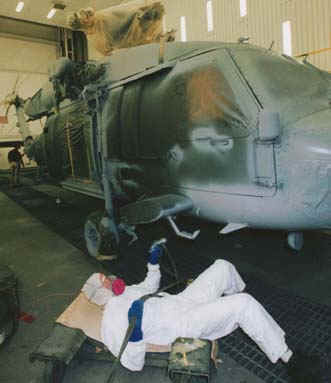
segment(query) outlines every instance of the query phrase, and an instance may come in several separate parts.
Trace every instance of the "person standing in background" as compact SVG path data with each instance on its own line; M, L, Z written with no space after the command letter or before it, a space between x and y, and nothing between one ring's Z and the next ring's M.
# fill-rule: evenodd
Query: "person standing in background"
M10 167L11 172L10 185L12 187L19 186L20 184L20 172L21 166L24 167L24 163L22 157L23 157L19 150L20 146L20 144L16 144L14 148L8 152L8 160Z

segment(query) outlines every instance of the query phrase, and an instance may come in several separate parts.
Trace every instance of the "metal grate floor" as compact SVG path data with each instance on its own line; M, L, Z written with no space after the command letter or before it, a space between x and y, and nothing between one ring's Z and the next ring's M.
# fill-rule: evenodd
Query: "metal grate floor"
M298 349L307 353L317 354L325 357L331 354L331 307L324 305L311 302L299 296L293 295L282 289L276 288L268 284L264 281L252 275L243 275L244 280L247 282L247 291L255 297L267 310L286 332L286 339L289 346L292 350ZM242 366L251 371L266 382L275 383L284 383L288 382L288 378L286 368L283 363L272 364L262 352L258 348L241 330L237 330L232 334L220 340L220 348L229 355ZM331 382L331 371L326 371L325 382Z

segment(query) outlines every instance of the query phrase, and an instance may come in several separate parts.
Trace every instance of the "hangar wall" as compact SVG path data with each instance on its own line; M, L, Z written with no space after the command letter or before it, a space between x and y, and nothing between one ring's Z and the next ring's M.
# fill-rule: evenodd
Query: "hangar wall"
M214 31L207 32L206 0L184 0L178 1L164 0L166 11L166 29L176 28L178 42L181 38L180 16L185 16L186 20L187 40L204 40L211 41L216 40L230 42L237 41L239 37L249 37L252 44L269 47L274 40L274 50L281 52L283 48L282 23L286 21L291 21L293 56L309 52L331 47L331 0L246 0L247 16L240 17L240 4L245 4L244 0L212 0ZM320 68L331 71L331 50L322 53L310 56L309 61Z
M181 16L185 16L187 37L188 41L197 40L235 42L241 37L249 37L252 44L268 47L273 43L273 49L279 52L283 52L283 41L282 24L286 21L291 21L292 47L293 56L322 49L331 47L331 0L211 0L213 13L213 30L208 33L206 10L208 0L183 0L179 1L169 0L163 0L166 10L165 24L167 29L173 28L177 30L176 40L181 41L181 27L180 22ZM322 69L331 71L331 50L310 56L309 61ZM90 58L99 59L100 55L89 45ZM246 16L240 17L240 5L246 4L247 12ZM135 5L145 5L146 1L135 1Z
M1 85L0 92L0 102L4 99L6 95L12 91L17 78L18 78L18 90L21 97L26 98L34 94L48 79L48 69L49 63L55 60L57 56L57 44L30 40L22 40L21 37L9 36L0 35L0 48L1 52L0 59L0 81ZM8 117L8 124L0 124L0 141L17 140L21 138L16 125L16 118L14 108L11 108ZM0 169L8 168L7 157L8 148L0 148ZM30 122L30 127L33 135L38 135L43 130L39 121ZM0 115L4 114L5 110L2 106L0 110Z

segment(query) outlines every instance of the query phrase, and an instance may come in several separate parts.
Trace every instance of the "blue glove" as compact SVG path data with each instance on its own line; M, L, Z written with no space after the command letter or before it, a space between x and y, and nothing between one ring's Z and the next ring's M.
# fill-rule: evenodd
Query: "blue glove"
M131 335L129 339L130 342L136 342L142 340L143 336L142 330L141 325L142 327L142 321L144 302L141 300L135 300L132 304L128 312L128 318L130 323L131 319L136 318L135 326Z
M159 262L159 260L163 253L163 248L161 244L155 244L157 245L153 245L150 250L150 256L149 254L148 262L153 265L158 264Z

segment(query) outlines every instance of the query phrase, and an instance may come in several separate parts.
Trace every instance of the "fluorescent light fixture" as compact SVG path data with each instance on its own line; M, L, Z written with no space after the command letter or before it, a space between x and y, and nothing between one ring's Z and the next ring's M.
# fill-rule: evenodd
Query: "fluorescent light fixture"
M240 0L240 17L245 17L247 14L247 0Z
M181 38L181 41L185 42L187 41L186 26L186 18L185 16L181 16L180 19Z
M18 13L22 11L24 7L24 1L19 1L16 7L16 12L18 12Z
M292 40L291 25L291 21L286 21L282 23L283 43L283 53L289 56L292 56Z
M207 22L207 28L208 32L214 31L212 30L214 29L213 22L213 7L212 0L207 0L206 4Z
M54 9L53 7L49 12L47 16L48 19L50 19L55 15L56 11L55 7Z

